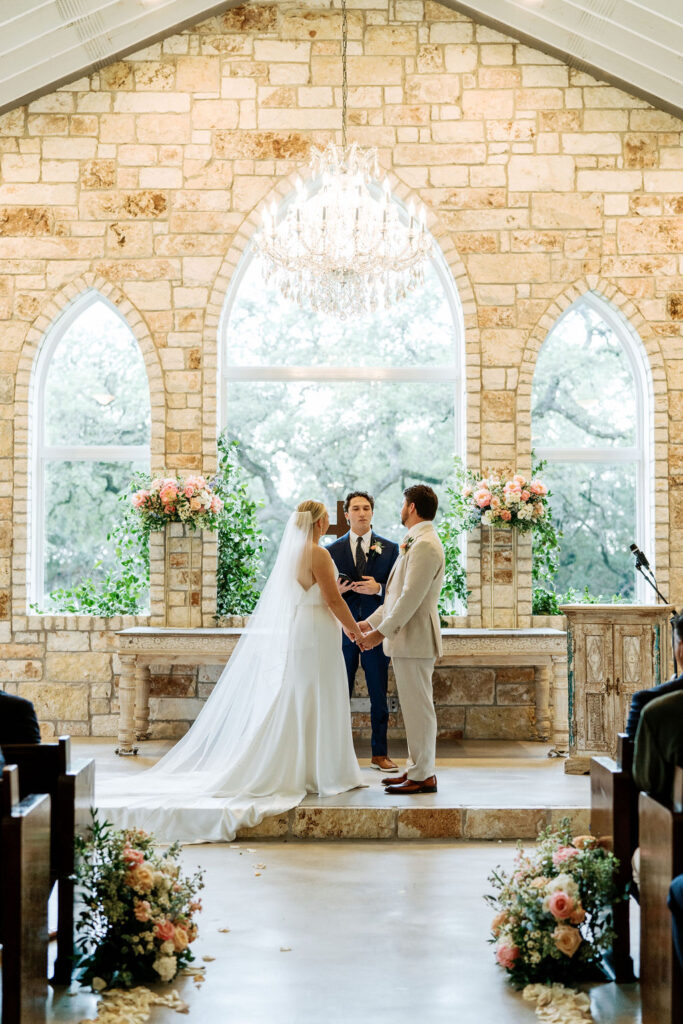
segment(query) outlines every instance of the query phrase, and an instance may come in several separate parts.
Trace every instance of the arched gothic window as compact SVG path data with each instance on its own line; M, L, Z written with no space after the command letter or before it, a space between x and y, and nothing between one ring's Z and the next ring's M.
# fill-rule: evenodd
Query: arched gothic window
M239 444L238 457L248 474L251 493L264 501L262 521L272 555L287 516L298 502L309 497L325 501L334 520L337 500L356 487L376 495L374 528L396 538L403 534L399 516L403 488L420 480L436 487L452 472L453 456L461 452L464 405L462 377L463 330L461 308L452 278L443 258L437 253L428 269L424 286L388 311L382 310L355 322L304 311L263 283L259 261L249 249L234 276L221 323L222 389L220 423Z
M116 519L118 495L126 489L133 471L150 469L150 396L145 364L136 339L116 308L96 291L89 291L76 300L53 325L39 356L34 383L33 503L32 514L31 600L49 610L48 594L57 588L69 587L90 574L97 562L103 570L113 565L115 555L106 537Z
M532 443L537 457L549 460L543 476L553 492L552 504L554 516L563 533L556 589L561 595L570 587L609 599L615 594L628 601L653 599L635 575L629 545L635 541L654 562L652 542L651 431L651 395L650 376L642 344L621 314L595 293L588 293L575 302L554 325L541 349L534 376L532 395Z

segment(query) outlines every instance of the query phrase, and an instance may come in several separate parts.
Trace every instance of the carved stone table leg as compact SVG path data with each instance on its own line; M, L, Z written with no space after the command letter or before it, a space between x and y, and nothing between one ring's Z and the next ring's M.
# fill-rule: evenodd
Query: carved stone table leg
M569 749L569 708L568 685L568 667L567 658L565 654L552 656L553 675L552 738L554 745L554 756L567 756Z
M134 737L135 687L135 656L123 655L120 657L121 667L121 675L119 687L119 701L120 705L119 722L118 746L115 752L121 756L131 756L137 754L137 747L134 747Z
M536 715L536 726L539 739L546 740L550 738L551 732L551 724L549 707L550 691L550 670L548 665L536 665L535 670L535 693Z
M150 675L149 665L137 659L135 667L135 735L137 740L143 740L149 738L149 709Z

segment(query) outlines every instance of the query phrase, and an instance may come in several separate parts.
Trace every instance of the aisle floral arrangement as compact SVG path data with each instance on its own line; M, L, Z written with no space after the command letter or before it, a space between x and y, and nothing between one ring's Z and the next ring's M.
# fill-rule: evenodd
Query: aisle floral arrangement
M220 524L220 516L224 507L222 499L215 493L213 485L202 476L196 475L185 478L148 478L147 485L135 490L132 496L132 504L147 531L155 531L162 530L168 522L182 522L194 530L198 529L217 530ZM138 476L136 483L142 482Z
M194 915L202 908L196 893L204 886L202 871L184 878L178 864L180 848L176 843L162 855L155 850L155 838L140 830L116 830L109 822L101 822L93 811L93 821L86 836L76 838L77 867L76 877L82 909L77 921L76 966L79 980L98 991L114 987L127 988L145 982L170 982L194 957L189 947L199 934Z
M522 532L532 531L547 514L549 491L541 481L536 479L527 480L523 474L515 474L508 479L494 472L489 476L480 478L467 471L461 490L463 505L462 509L465 528L472 529L480 525L507 528L515 528Z
M519 844L513 872L509 875L498 868L488 879L498 893L484 898L497 911L491 925L497 963L506 970L513 984L519 988L531 983L576 982L586 978L596 967L613 942L612 905L624 895L617 892L614 879L618 862L612 853L602 848L593 836L572 837L569 821L565 817L555 829L549 828L541 833L536 847L528 852Z

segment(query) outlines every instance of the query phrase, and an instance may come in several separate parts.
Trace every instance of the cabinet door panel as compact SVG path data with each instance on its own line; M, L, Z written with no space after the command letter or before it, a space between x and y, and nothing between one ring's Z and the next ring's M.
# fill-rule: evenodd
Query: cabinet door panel
M574 633L575 653L575 677L584 681L582 686L576 688L574 694L574 716L576 741L579 748L596 752L611 751L615 734L613 701L611 693L614 679L613 673L612 630L602 623L577 625Z
M654 683L654 663L653 650L654 634L651 624L625 624L614 626L614 665L616 704L616 723L617 731L623 731L628 713L631 697L636 691L652 687Z

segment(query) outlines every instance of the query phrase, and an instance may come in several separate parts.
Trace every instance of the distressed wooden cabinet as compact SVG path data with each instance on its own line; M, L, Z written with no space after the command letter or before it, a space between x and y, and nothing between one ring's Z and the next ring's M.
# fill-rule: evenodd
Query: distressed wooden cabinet
M565 765L566 772L580 774L589 772L590 757L598 755L616 756L617 734L624 730L632 693L658 684L668 676L670 636L669 620L674 609L667 605L563 605L562 610L567 618L569 692L570 756Z

